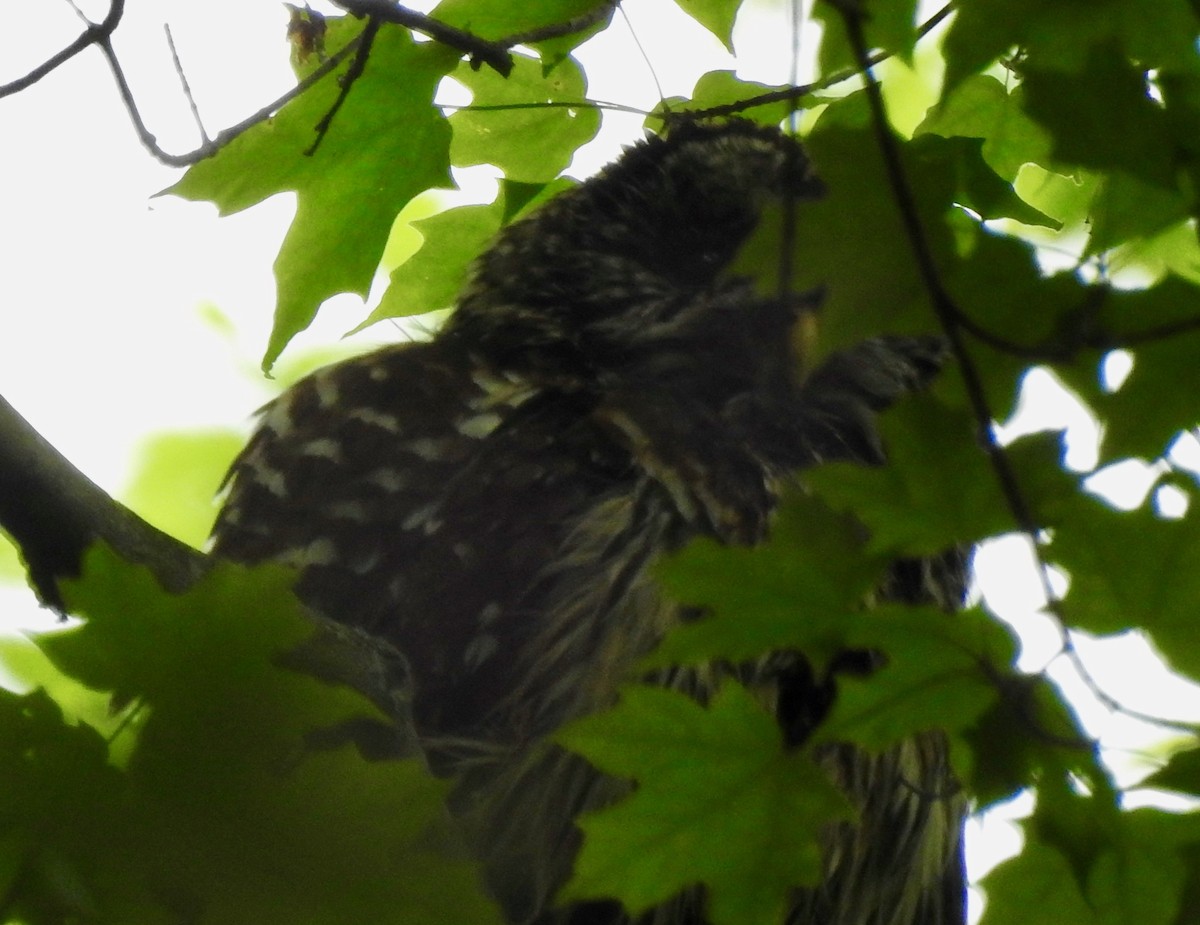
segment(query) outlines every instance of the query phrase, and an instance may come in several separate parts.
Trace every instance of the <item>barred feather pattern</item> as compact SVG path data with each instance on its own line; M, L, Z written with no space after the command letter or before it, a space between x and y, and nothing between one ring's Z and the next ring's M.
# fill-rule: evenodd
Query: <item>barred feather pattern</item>
M272 402L230 473L228 495L214 534L214 554L247 563L284 562L299 569L297 593L313 611L387 639L408 659L415 682L413 721L431 769L455 780L451 806L510 922L543 925L623 925L632 921L614 902L553 907L581 839L573 821L581 812L610 803L628 790L546 739L562 722L610 706L640 657L689 614L662 595L651 574L655 558L703 534L727 543L752 544L764 538L779 490L805 468L830 459L882 461L873 414L936 373L942 348L931 338L880 338L851 349L802 376L795 331L801 312L818 306L819 293L765 299L726 267L771 200L802 202L823 194L798 143L773 129L734 121L683 125L634 147L606 170L507 228L477 264L452 320L431 342L392 347L318 371ZM941 735L930 731L875 757L845 746L827 746L821 760L860 810L860 819L827 832L825 876L820 887L795 892L792 925L960 925L964 915L960 836L963 813ZM752 665L667 671L655 679L704 700L730 671L774 704L788 740L800 742L836 696L836 677L817 674L799 653L776 653ZM956 550L940 558L896 564L881 595L955 608L963 594L964 557ZM645 925L701 925L703 892L695 889L634 920ZM869 672L877 653L849 652L839 667Z

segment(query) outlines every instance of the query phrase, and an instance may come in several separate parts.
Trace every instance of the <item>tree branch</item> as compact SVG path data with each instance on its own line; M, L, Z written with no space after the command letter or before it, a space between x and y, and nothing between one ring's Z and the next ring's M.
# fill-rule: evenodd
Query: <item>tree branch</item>
M259 110L186 154L172 154L161 147L143 119L110 38L123 17L124 0L112 0L104 22L88 25L77 40L18 80L0 86L0 98L24 90L68 60L92 45L99 47L116 82L120 97L141 143L157 161L172 167L187 167L214 154L244 132L272 117L277 111L328 75L352 54L357 54L338 101L323 121L311 150L316 148L338 108L366 64L371 39L382 22L397 24L467 53L473 65L486 64L507 77L514 66L508 49L516 45L540 41L581 31L609 16L618 3L614 0L567 21L489 41L388 0L334 0L338 6L357 17L369 20L366 28L295 87ZM176 55L176 66L184 80Z
M527 45L580 32L610 17L619 4L620 0L612 0L599 5L591 10L564 22L508 35L495 43L505 48L511 48L518 45Z
M15 94L31 86L73 57L93 45L107 40L115 30L123 17L124 9L124 0L111 0L108 14L103 21L97 24L88 24L83 33L72 43L20 78L7 84L0 85L0 98Z
M101 540L125 560L146 567L167 591L181 593L202 576L211 564L211 558L152 526L99 488L46 441L7 401L0 396L0 525L17 543L34 588L43 603L61 612L67 612L58 582L79 576L86 549ZM421 753L410 715L412 688L407 662L393 646L372 635L309 613L315 633L294 650L279 655L280 666L302 671L328 683L349 686L377 704L393 721L394 727L362 722L337 733L354 742L367 757L411 757Z
M175 70L180 82L182 91L187 101L197 128L203 141L209 143L209 137L182 65L169 24L164 24L164 30Z
M435 19L402 6L390 0L334 0L335 5L358 17L396 24L427 36L441 44L460 50L468 55L473 65L486 64L506 78L511 72L513 64L507 48L499 43L485 40Z
M884 50L868 55L855 66L838 71L812 83L783 88L731 103L699 109L684 110L682 114L690 118L715 118L738 114L760 106L781 102L795 102L810 94L836 85L863 74L865 69L872 68L894 56L894 52ZM956 3L952 0L932 15L918 27L916 35L919 40L927 35L950 15Z
M340 64L357 51L362 37L361 33L332 55L307 77L290 90L238 123L223 130L213 139L182 155L171 154L159 146L155 137L148 129L143 121L116 55L107 39L100 43L100 47L116 80L121 98L141 143L158 161L169 166L185 167L211 156L244 132L269 119L285 105L301 95L336 69Z
M33 585L41 600L61 611L64 604L58 588L59 579L78 576L84 551L97 540L103 540L125 559L148 567L164 587L175 592L184 589L206 569L205 555L158 530L106 494L52 447L7 401L0 397L0 525L10 534L20 549Z

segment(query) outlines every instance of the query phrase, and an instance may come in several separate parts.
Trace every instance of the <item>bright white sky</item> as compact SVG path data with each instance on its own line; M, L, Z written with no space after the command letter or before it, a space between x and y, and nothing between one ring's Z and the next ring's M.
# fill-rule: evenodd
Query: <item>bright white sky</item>
M91 49L20 95L0 100L6 142L0 155L0 233L2 237L0 391L53 443L106 490L121 494L138 444L148 433L202 427L248 427L249 415L270 393L257 371L275 298L271 266L294 206L286 195L238 215L218 220L212 206L152 196L176 180L178 172L155 163L140 147L99 54ZM213 134L290 87L285 9L277 2L158 0L130 4L116 43L147 122L166 149L181 153L197 145L196 131L178 85L162 26L169 23L205 123ZM717 41L666 0L631 0L628 13L654 74L621 22L580 53L592 81L590 96L650 109L662 94L688 94L698 73L734 63ZM1053 662L1059 638L1043 615L1024 544L1015 538L987 545L979 554L981 586L991 605L1017 625L1027 646L1022 666L1035 670ZM1093 644L1081 640L1107 690L1130 706L1151 713L1200 716L1197 689L1165 677L1144 642ZM10 12L0 36L0 83L14 78L75 38L81 27L66 0L40 0ZM742 19L736 39L742 76L770 83L786 82L791 51L785 16L780 6ZM1071 426L1072 463L1083 470L1094 464L1095 427L1045 376L1028 403L1022 429ZM1080 694L1081 713L1121 767L1162 733L1109 715ZM606 113L603 137L582 151L572 172L585 176L613 157L620 143L638 137L640 118ZM316 326L291 348L334 342L370 311L358 298L341 297L325 309ZM1018 845L1018 833L997 815L972 838L971 866L974 877ZM1146 476L1129 471L1110 481L1135 504L1145 492ZM0 594L0 609L29 613L29 595L22 588ZM396 338L395 330L379 325L359 338L365 343ZM104 0L82 0L82 8L97 21L106 13Z

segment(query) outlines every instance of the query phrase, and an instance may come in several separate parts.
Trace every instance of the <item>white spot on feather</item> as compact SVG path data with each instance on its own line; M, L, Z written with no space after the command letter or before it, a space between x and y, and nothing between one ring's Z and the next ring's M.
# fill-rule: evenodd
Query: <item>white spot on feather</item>
M283 563L297 567L331 564L337 560L337 552L335 544L328 538L320 538L304 546L284 550L276 558Z
M487 436L501 423L502 419L500 415L493 412L485 412L458 421L456 425L458 432L468 437L479 439Z
M368 521L371 511L366 503L359 501L351 500L332 503L326 506L327 513L332 517L364 523Z
M466 646L463 653L463 661L467 668L473 670L478 668L498 651L499 643L498 638L490 634L483 634L473 638Z
M287 498L286 482L284 473L269 466L259 463L246 470L253 482L262 485L272 494L281 498Z
M339 396L339 389L332 375L327 373L315 375L312 381L319 405L323 408L328 408L337 403Z
M426 534L431 534L439 527L441 522L434 517L437 507L437 503L430 503L415 510L402 522L401 527L405 530L412 530L418 527L423 527Z
M385 430L391 433L400 433L402 429L401 422L397 416L381 412L373 408L367 407L360 407L352 410L349 415L350 418Z
M407 480L403 472L390 466L374 470L365 477L365 481L378 486L389 492L399 492L407 487Z
M334 440L330 438L317 438L307 442L301 446L300 451L301 455L326 458L339 463L342 459L342 451L340 445Z

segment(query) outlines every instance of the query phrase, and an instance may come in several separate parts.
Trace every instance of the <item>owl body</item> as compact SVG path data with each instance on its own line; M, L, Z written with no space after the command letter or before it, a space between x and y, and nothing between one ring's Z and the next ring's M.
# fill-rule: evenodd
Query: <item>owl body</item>
M765 535L780 487L800 469L826 459L881 460L872 413L930 377L940 360L936 343L915 339L873 340L803 377L793 335L799 313L816 305L816 294L765 298L725 270L770 200L802 201L822 193L798 144L774 130L738 122L686 126L636 146L605 171L507 228L480 260L450 322L431 342L386 348L318 371L273 402L231 472L229 495L215 532L214 553L243 562L281 561L299 568L297 595L317 613L387 639L408 659L414 683L413 720L430 767L456 781L451 804L510 921L546 925L630 922L614 903L552 908L580 841L573 819L627 790L546 739L563 722L613 704L618 685L636 677L636 663L685 613L654 584L652 563L697 536L750 545ZM961 920L960 801L953 797L941 738L931 733L875 758L835 746L823 758L862 812L862 824L830 834L825 884L796 895L794 925L953 925ZM820 716L834 687L794 654L737 669L785 716ZM954 606L962 587L961 561L909 567L897 596ZM702 895L693 891L637 920L669 925L704 922ZM665 673L658 680L704 699L727 670L714 667Z

